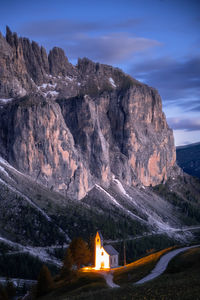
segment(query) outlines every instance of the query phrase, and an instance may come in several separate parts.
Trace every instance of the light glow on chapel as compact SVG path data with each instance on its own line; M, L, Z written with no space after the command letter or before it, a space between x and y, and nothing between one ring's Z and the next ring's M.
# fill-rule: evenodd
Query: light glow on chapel
M118 252L110 245L103 246L103 238L101 232L98 231L95 238L95 269L97 270L108 269L119 266L118 265Z

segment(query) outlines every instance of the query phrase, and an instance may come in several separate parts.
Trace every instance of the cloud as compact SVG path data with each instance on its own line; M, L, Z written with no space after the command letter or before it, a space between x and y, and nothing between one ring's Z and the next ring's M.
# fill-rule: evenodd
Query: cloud
M26 36L52 38L52 40L55 36L57 38L63 36L67 37L68 35L73 36L73 34L79 34L81 33L94 31L98 29L100 29L100 23L98 22L85 21L83 22L64 19L60 19L58 20L49 20L33 22L27 22L20 26L19 30L22 34Z
M170 57L164 57L157 59L153 59L144 61L140 63L133 65L130 71L133 77L139 78L143 78L146 83L157 88L162 96L166 100L173 100L182 98L182 99L190 97L191 98L200 98L200 56L195 57L190 57L182 61L175 60Z
M101 21L76 21L68 19L64 19L62 20L53 20L32 22L24 23L19 29L20 34L37 40L46 41L48 48L52 47L56 45L64 49L69 59L73 60L79 57L86 57L103 63L114 64L118 64L133 57L136 53L148 51L147 50L161 45L161 43L156 40L135 36L130 33L125 33L142 22L140 19L130 19L110 22L108 21L103 22Z
M189 110L189 111L198 112L200 112L200 105L198 105L194 107L190 109Z
M168 109L169 109L174 106L178 107L185 112L199 112L200 110L200 100L198 99L191 99L191 97L189 97L185 99L178 99L169 101L165 101L163 106Z
M143 77L143 81L149 85L154 87L158 90L162 97L165 110L171 118L168 118L168 122L171 128L175 130L181 130L185 132L188 132L200 130L200 120L197 116L200 109L200 56L187 57L187 59L181 60L174 59L168 56L155 59L150 59L134 65L131 69L131 75L137 79ZM180 118L173 117L179 115L184 115ZM191 116L189 119L186 114ZM193 114L194 118L191 118Z
M179 106L183 108L185 111L192 112L199 112L200 110L200 101L199 99L191 100L193 99L188 99L185 101L181 101L179 102Z
M90 33L96 31L123 31L126 29L130 29L135 27L142 22L139 18L132 19L123 20L118 22L98 21L76 21L68 19L57 19L53 20L35 21L23 23L20 27L19 30L23 35L35 37L58 37L64 36L66 37L70 35L71 37L73 34Z
M160 46L159 42L155 40L147 39L140 37L133 37L123 33L114 34L102 35L97 37L81 36L78 38L73 40L73 43L62 45L71 58L83 57L86 56L96 61L112 64L115 63L119 63L126 60L130 59L135 54L139 52L144 52L150 48Z
M180 130L193 131L200 130L200 119L194 118L196 119L190 119L172 118L168 118L168 123L172 129L176 130Z

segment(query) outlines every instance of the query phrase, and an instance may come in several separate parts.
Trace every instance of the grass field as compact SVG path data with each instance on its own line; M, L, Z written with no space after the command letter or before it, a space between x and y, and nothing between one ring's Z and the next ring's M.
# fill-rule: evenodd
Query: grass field
M55 300L71 299L71 297L79 295L87 295L88 293L91 295L96 291L98 291L102 289L106 289L108 288L106 284L105 280L101 275L94 271L95 272L83 272L79 271L76 278L71 282L69 283L63 280L57 281L55 285L55 289L50 293L45 296L44 296L39 299L48 300Z
M124 284L136 282L145 276L150 273L150 272L154 267L162 255L163 255L173 249L173 247L170 247L155 253L151 254L132 263L127 265L124 267L119 268L114 271L114 282L120 286Z
M72 283L68 284L63 281L57 281L55 290L44 297L40 298L42 300L48 300L87 299L104 300L111 299L158 300L200 300L200 248L194 248L178 255L170 262L166 271L159 277L145 284L137 286L133 283L149 273L162 255L172 249L168 248L161 251L154 253L143 258L126 266L126 268L119 268L114 271L114 281L121 286L113 289L107 287L104 279L96 272L79 272L78 276Z
M178 255L170 262L168 267L164 274L154 280L142 285L137 286L130 282L126 284L125 283L119 288L96 291L97 292L76 295L73 299L80 299L111 300L109 299L118 300L127 300L131 299L138 300L200 300L200 248L195 248L187 251ZM121 283L123 276L121 272L120 277ZM148 264L151 258L147 262ZM64 300L65 298L61 299Z

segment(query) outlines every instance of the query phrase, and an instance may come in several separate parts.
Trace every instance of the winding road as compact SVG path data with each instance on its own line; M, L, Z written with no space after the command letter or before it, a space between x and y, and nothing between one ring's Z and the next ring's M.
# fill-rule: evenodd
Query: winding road
M195 246L190 246L177 249L173 250L162 256L158 262L155 267L151 272L151 273L146 276L140 280L133 284L142 284L147 282L161 275L166 269L170 260L180 253L185 251L189 249L199 247L200 245L193 245ZM115 288L120 287L120 286L114 283L113 280L113 271L108 272L104 271L99 272L102 274L105 279L108 286L112 288Z
M151 272L151 273L135 283L133 284L142 284L155 278L162 274L166 269L170 260L178 254L187 250L193 248L199 247L200 245L194 245L196 246L192 246L181 248L171 251L168 253L162 256L160 260L158 262L155 267Z

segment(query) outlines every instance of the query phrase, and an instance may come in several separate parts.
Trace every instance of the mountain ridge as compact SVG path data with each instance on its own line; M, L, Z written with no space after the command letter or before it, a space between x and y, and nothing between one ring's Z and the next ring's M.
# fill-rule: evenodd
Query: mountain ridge
M194 142L196 143L188 144L184 145L176 146L176 149L182 149L186 148L193 147L200 145L200 142Z
M116 68L93 62L87 58L79 59L76 66L71 65L62 49L55 47L47 55L46 50L35 42L18 36L7 28L6 38L0 34L0 213L0 276L17 278L36 279L40 268L45 262L54 275L62 265L64 252L73 238L80 236L89 242L98 230L102 230L106 242L114 245L120 254L120 261L123 262L124 243L126 243L126 259L131 261L148 253L171 246L199 241L200 215L200 181L186 174L177 165L173 134L167 123L162 107L161 98L155 89L137 81Z
M162 109L161 98L156 90L135 80L118 69L105 65L93 62L85 58L79 59L76 67L70 64L62 49L55 47L50 51L48 57L44 48L25 38L20 38L7 27L6 38L1 35L0 40L0 60L2 68L0 74L0 143L0 154L17 169L34 178L39 182L74 199L82 199L96 183L108 188L113 176L130 186L143 185L148 186L166 182L169 176L177 176L180 172L176 164L176 156L172 131L169 127Z
M19 38L7 28L6 38L0 36L0 109L0 205L2 213L0 217L0 231L1 243L15 243L21 249L32 255L38 254L37 248L41 247L41 259L51 259L46 253L47 247L51 253L55 247L66 246L72 238L81 234L86 240L100 228L108 240L119 241L126 237L129 242L133 237L152 238L157 245L168 245L177 242L190 241L196 235L191 233L200 222L198 209L199 201L197 196L200 191L199 183L183 173L176 163L176 156L172 130L169 127L162 109L162 101L156 90L135 80L118 69L90 61L86 58L80 59L75 67L69 63L62 50L55 48L49 53L49 59L45 53L45 49L23 38Z

